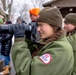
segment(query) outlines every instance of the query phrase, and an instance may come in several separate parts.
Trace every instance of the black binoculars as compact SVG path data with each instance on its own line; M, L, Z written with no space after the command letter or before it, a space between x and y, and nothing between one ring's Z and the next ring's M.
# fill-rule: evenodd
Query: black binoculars
M26 24L8 24L10 25L4 24L6 25L0 25L0 33L9 33L9 34L13 33L16 28L20 26L24 28L26 32L27 31L31 31L30 27L31 29L30 25Z

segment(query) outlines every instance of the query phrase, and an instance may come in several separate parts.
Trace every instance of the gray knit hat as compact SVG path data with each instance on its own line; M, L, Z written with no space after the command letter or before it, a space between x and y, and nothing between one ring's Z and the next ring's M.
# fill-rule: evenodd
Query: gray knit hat
M45 7L40 11L39 15L40 15L38 19L37 18L37 22L42 22L47 23L51 25L57 26L62 28L62 17L61 13L57 7Z
M20 15L17 19L17 21L23 21L23 19Z
M76 13L70 13L66 15L65 18L64 22L66 23L70 23L71 24L76 25Z

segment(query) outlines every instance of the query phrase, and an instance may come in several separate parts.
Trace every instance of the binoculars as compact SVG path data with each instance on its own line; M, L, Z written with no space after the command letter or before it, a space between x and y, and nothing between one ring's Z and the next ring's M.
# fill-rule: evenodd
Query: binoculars
M9 34L13 33L17 26L18 28L18 25L19 25L25 29L25 31L31 31L30 27L31 29L30 25L26 24L9 24L10 25L4 24L6 25L0 25L0 33L9 33Z

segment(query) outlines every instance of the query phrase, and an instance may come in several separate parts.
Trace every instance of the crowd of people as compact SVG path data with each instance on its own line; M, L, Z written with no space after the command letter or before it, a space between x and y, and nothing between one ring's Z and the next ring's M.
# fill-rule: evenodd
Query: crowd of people
M18 17L17 20L16 24L12 24L12 22L11 21L7 21L5 24L9 26L11 25L9 24L13 25L12 33L7 33L5 32L0 34L0 60L4 59L5 67L4 65L3 70L0 74L3 75L9 74L10 70L10 64L9 66L10 60L10 53L12 58L12 59L15 71L16 71L16 75L76 75L76 40L76 13L71 13L67 14L64 18L64 28L62 28L63 23L63 19L62 15L60 11L57 7L45 7L41 10L38 8L34 8L30 10L29 11L30 16L31 20L31 23L27 24L22 17ZM4 20L0 19L0 33L1 31L1 27L3 23L3 21ZM12 46L12 38L14 34L14 43ZM8 26L7 28L9 28Z

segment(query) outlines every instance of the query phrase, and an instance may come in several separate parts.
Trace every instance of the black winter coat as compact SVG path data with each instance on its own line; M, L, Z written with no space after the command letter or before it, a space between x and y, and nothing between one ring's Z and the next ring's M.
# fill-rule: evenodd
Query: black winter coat
M40 39L39 34L37 30L37 22L33 21L30 23L29 22L29 26L31 26L31 31L27 31L25 32L26 38L32 41L38 41Z
M0 53L1 55L2 45L2 40L3 38L1 33L0 36Z
M12 40L13 34L2 34L2 47L1 54L5 56L8 56L10 54L10 50L12 45Z

